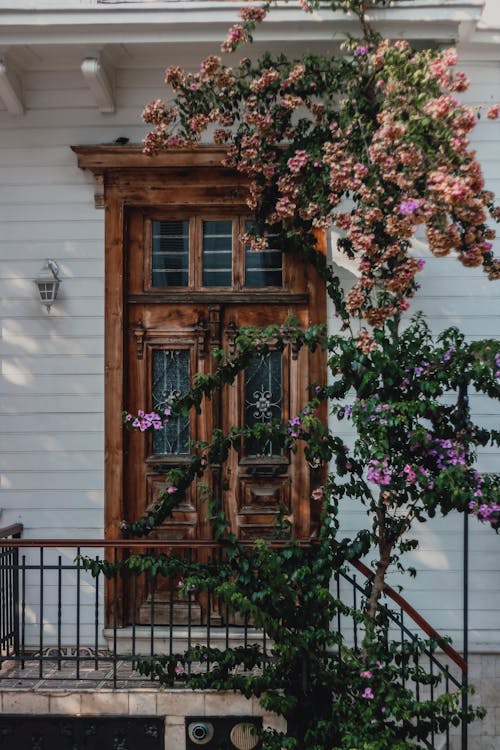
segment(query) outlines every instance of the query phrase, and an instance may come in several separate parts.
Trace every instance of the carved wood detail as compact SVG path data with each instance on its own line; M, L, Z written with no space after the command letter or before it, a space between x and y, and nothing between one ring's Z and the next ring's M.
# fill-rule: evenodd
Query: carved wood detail
M133 333L135 341L137 359L142 360L144 352L144 341L146 330L143 325L141 321L139 321L138 325L133 328Z

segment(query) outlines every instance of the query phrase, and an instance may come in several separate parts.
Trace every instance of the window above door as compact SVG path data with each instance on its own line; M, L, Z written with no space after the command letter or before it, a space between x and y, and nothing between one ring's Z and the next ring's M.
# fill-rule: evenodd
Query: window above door
M144 255L145 267L145 291L174 291L219 289L224 290L257 289L283 289L283 252L275 246L277 238L270 236L270 248L264 251L253 251L245 241L245 234L251 230L251 221L245 217L205 211L197 214L178 212L145 217L144 235L146 244Z

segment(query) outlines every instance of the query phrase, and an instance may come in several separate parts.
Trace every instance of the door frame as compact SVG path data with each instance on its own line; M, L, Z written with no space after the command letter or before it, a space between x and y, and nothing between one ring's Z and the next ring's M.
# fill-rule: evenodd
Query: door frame
M79 168L93 172L95 189L95 207L105 209L105 309L104 328L105 397L104 410L105 463L104 534L106 539L117 540L121 539L121 522L124 517L125 433L119 416L123 410L126 390L126 332L124 324L127 303L151 300L150 295L139 294L126 298L127 211L134 209L217 207L221 211L247 213L248 179L235 170L222 166L227 151L221 147L201 146L191 149L178 149L151 157L144 155L141 146L90 146L72 146L77 156ZM292 286L296 293L285 290L272 291L275 302L308 303L310 314L308 325L326 322L326 286L318 282L313 272L305 278L294 278ZM214 305L237 300L243 304L266 305L270 292L217 290L211 296ZM120 622L124 617L124 594L122 584L108 581L106 600L106 621L116 616ZM311 505L304 486L304 495L298 510L298 537L307 536L311 518ZM318 350L310 357L309 380L324 383L325 371L325 355ZM206 299L205 292L187 291L175 293L179 302L199 302ZM297 455L305 462L304 445L298 444ZM167 299L168 291L154 294L158 302ZM319 416L326 420L326 405L319 408ZM184 196L184 187L189 194L189 201Z
M141 146L90 146L72 146L78 158L78 167L93 172L95 183L95 206L105 208L105 329L104 334L105 384L104 425L105 447L105 470L104 537L118 540L121 536L121 522L124 516L124 480L125 444L123 427L119 418L124 406L126 379L126 347L124 326L127 229L127 210L141 207L150 211L156 208L215 208L243 214L247 213L248 179L233 169L223 166L226 149L213 146L200 146L189 149L177 149L151 157L144 155ZM316 283L313 273L306 279L294 279L292 286L297 292L273 290L273 299L277 302L308 302L311 313L309 324L326 323L326 285ZM215 291L210 295L214 304L237 300L244 304L266 304L269 298L267 291ZM323 382L325 375L324 355L318 350L311 357L309 376L311 382ZM193 302L206 300L206 292L187 291L175 294L179 302ZM300 507L298 530L307 529L310 511L308 496ZM169 292L159 292L154 295L159 302L167 298ZM326 406L319 409L319 416L326 419ZM133 295L136 302L146 301L141 294ZM303 446L298 445L298 453L304 461ZM189 194L189 201L184 198L184 188Z

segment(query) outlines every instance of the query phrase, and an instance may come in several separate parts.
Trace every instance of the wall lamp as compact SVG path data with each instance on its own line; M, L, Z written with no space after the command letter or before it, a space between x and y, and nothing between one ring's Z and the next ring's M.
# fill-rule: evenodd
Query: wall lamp
M59 277L59 267L57 262L52 259L47 259L45 264L42 268L38 277L33 280L36 285L38 290L40 302L47 307L47 312L50 313L51 306L57 297L58 291L61 281Z

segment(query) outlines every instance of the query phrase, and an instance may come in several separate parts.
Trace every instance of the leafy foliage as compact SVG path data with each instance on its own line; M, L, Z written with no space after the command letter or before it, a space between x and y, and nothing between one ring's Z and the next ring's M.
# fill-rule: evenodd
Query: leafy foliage
M299 61L267 54L255 63L246 58L229 68L215 55L203 61L197 74L169 68L166 77L175 95L171 107L158 100L147 106L144 119L155 128L146 139L146 152L198 143L204 130L213 126L215 142L228 145L228 163L249 177L249 206L256 223L249 239L257 249L265 246L268 231L282 236L284 248L299 248L319 269L343 326L342 335L329 335L322 326L303 330L292 319L280 327L242 329L236 337L234 354L218 351L215 373L195 376L191 390L168 406L164 414L123 412L127 429L161 429L165 422L202 407L219 389L228 388L255 356L288 347L326 350L330 377L328 384L311 384L309 404L287 422L214 432L209 443L194 444L188 468L171 470L164 493L142 518L123 521L124 534L146 536L174 509L183 490L196 479L199 488L208 466L220 463L246 439L272 436L286 453L302 443L311 466L328 464L332 470L324 486L314 491L314 500L324 503L320 538L305 548L292 540L284 518L275 535L286 539L274 548L260 540L251 548L237 541L216 497L210 503L214 534L225 553L216 566L176 558L135 556L119 564L135 575L145 571L179 581L191 597L209 593L272 640L272 659L256 645L221 650L198 645L183 654L143 661L140 669L168 686L182 682L192 687L239 691L287 719L286 733L266 729L262 738L265 750L379 750L429 747L427 738L451 725L481 716L481 710L461 711L458 695L417 696L414 684L438 685L439 676L423 673L418 656L434 645L415 640L403 644L389 640L389 615L382 601L387 570L406 567L404 554L416 546L411 528L438 513L471 512L496 529L500 521L499 477L479 475L476 465L478 448L500 442L500 432L473 422L469 401L471 390L499 400L500 356L496 340L468 343L457 328L449 328L434 340L422 315L402 327L400 317L417 288L415 278L422 265L410 252L417 226L424 225L431 251L438 257L455 249L464 266L483 266L492 280L500 277L499 263L493 258L487 216L500 217L467 139L477 116L454 98L468 86L463 74L453 72L455 52L413 51L407 43L380 40L366 22L366 11L385 1L333 0L331 8L358 16L362 37L347 40L339 56L304 55ZM367 555L372 559L372 577L367 581L362 612L351 609L331 593L331 578L348 563ZM333 225L340 231L339 249L357 262L361 278L345 299L338 277L317 250L317 232ZM247 5L222 47L228 53L247 41L272 6ZM360 504L368 514L366 527L350 538L340 538L339 506ZM349 420L355 434L349 447L317 417L317 409L326 401L335 420ZM364 634L362 649L348 648L332 623L339 617L355 618ZM351 317L363 317L374 329L352 334ZM114 576L116 567L84 559L87 568ZM317 6L316 0L303 0L306 13ZM206 663L206 669L191 671L192 662Z

